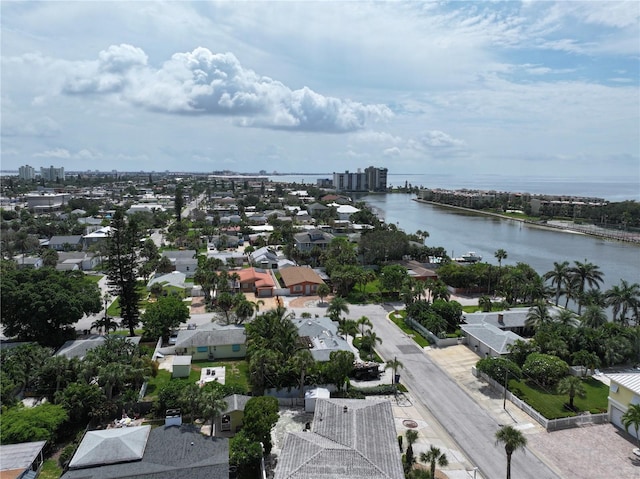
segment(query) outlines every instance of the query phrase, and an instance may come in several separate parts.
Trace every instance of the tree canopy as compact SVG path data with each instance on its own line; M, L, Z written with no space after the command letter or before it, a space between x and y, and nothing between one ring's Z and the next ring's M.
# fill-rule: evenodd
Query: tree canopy
M5 334L10 337L16 336L20 341L34 341L46 346L58 346L74 335L73 325L86 314L99 312L102 306L99 288L95 283L86 279L83 273L75 271L67 272L48 268L38 269L6 270L0 279L1 311Z

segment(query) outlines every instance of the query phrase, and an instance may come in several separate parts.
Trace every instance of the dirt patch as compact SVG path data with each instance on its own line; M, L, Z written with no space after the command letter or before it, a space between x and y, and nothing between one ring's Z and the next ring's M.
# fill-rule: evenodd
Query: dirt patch
M202 314L207 312L204 297L194 297L192 300L190 307L190 314Z

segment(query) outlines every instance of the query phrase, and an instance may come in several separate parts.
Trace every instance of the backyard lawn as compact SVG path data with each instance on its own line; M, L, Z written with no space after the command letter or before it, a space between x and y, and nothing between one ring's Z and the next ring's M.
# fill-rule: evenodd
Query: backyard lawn
M240 388L245 391L249 391L248 374L248 365L246 361L226 361L222 362L208 361L197 361L192 364L190 375L188 378L176 378L172 379L171 372L160 368L156 377L149 379L145 400L153 399L158 393L162 389L171 381L180 381L192 383L197 382L200 378L202 368L225 366L225 385L234 386Z
M575 413L566 409L563 404L570 402L567 394L558 394L545 390L529 382L519 381L512 378L509 382L509 390L536 410L548 419L554 419L575 416ZM606 412L608 407L608 401L609 387L599 381L592 378L583 379L583 383L586 393L585 398L579 398L577 395L574 400L574 406L581 412L587 411L595 414L598 413Z

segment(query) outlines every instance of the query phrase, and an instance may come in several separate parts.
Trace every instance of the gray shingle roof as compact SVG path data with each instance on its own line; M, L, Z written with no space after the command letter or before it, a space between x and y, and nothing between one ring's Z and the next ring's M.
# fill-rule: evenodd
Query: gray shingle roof
M27 469L37 457L45 446L46 441L37 441L35 442L31 442L16 444L4 445L0 445L0 471L23 470Z
M197 428L191 425L163 426L152 429L149 434L144 453L141 460L80 469L71 469L61 477L67 479L115 479L119 478L136 479L174 479L178 478L199 479L228 479L229 475L228 455L229 455L228 438L212 438L202 435Z
M217 346L239 344L244 344L246 341L245 327L232 325L228 326L219 326L214 323L211 323L200 326L194 330L179 330L175 346L177 348L185 348L203 346Z
M289 433L279 457L274 479L333 479L346 478L369 479L403 479L404 475L397 443L396 430L390 402L373 400L317 399L312 432L303 432Z

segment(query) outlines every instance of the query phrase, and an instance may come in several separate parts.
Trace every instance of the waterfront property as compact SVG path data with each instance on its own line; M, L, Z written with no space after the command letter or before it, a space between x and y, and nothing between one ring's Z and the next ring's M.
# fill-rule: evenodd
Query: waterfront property
M631 373L622 373L606 374L610 381L609 404L608 410L610 422L619 428L624 429L622 421L622 417L627 411L630 405L635 404L640 404L640 372L635 372ZM630 427L628 432L633 436L637 438L637 434L634 428Z

